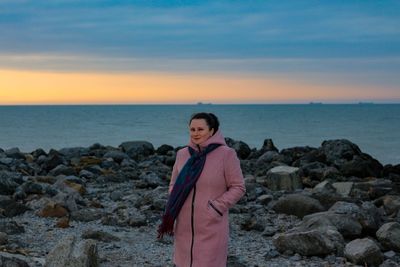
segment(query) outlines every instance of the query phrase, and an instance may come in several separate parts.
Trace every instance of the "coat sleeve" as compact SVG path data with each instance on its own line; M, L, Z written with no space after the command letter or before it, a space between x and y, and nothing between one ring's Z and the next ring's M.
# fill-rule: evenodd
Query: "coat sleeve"
M224 169L227 191L222 195L218 198L213 201L217 208L224 213L236 203L240 200L240 199L246 192L243 175L240 165L240 162L236 154L235 150L229 149L225 155L224 160Z
M168 189L169 194L171 193L176 180L179 173L178 168L179 157L180 153L179 153L180 151L177 152L177 153L175 162L172 170L171 179L169 185L169 191Z

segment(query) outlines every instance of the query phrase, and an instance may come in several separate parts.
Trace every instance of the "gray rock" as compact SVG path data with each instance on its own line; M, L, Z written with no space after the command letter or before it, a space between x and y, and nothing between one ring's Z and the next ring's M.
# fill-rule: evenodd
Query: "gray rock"
M17 173L5 171L0 171L0 195L2 194L9 195L13 194L19 185L23 183L22 176L20 173Z
M102 211L97 209L90 208L86 208L84 209L83 209L71 212L71 219L74 220L78 221L85 222L95 221L100 219L106 214Z
M339 171L336 168L328 166L320 162L309 162L311 163L304 164L301 168L303 174L310 179L318 182L322 181L326 179L334 179L340 175Z
M364 153L362 153L358 146L353 143L349 141L344 139L338 140L331 140L323 142L320 149L325 153L327 162L332 165L338 167L339 171L346 176L367 177L380 177L383 167L378 161L374 159L370 156Z
M391 222L383 225L382 225L376 233L376 235L379 241L386 249L393 250L399 252L400 252L400 224L396 222Z
M82 238L85 239L92 239L100 241L110 243L108 242L119 241L121 239L109 233L102 231L91 230L87 230L82 234Z
M53 201L62 206L62 207L66 207L70 212L73 212L78 211L79 207L78 208L78 203L82 203L83 202L83 198L81 196L78 192L75 191L71 193L59 192L53 197Z
M2 232L0 232L0 245L4 245L8 243L8 235L6 233Z
M15 257L8 257L1 255L0 256L0 266L5 267L29 267L28 263L23 260L19 259Z
M143 174L139 176L139 181L140 179L141 183L136 183L136 186L139 188L155 188L159 186L162 186L166 184L166 182L161 179L156 173L152 172L146 172L148 173L143 173Z
M264 218L255 214L256 215L251 215L243 216L242 221L241 219L240 225L241 229L247 231L251 231L253 230L261 232L264 231L265 227L265 222Z
M162 186L160 186L150 191L145 193L141 198L138 198L134 205L135 207L139 209L144 206L150 206L152 210L161 211L165 209L166 202L168 198L168 187Z
M275 146L273 143L272 139L265 139L263 143L263 145L260 150L254 151L252 151L248 158L249 159L257 159L266 152L269 151L273 151L277 152L279 151Z
M227 266L232 267L247 267L248 265L244 260L237 256L232 255L228 255L227 262Z
M114 214L109 214L103 217L101 222L105 225L118 226L128 226L135 227L146 226L148 223L146 218L140 211L135 208L119 208L112 213Z
M159 147L158 147L156 151L158 155L167 155L168 153L169 152L174 150L175 149L171 146L166 144L164 144Z
M11 235L24 233L25 231L23 226L21 226L14 221L13 220L1 219L0 222L0 232L7 233L5 234Z
M235 150L239 159L246 159L250 155L251 151L250 147L245 143L241 141L237 141L230 138L225 138L227 145Z
M267 164L272 162L275 161L280 161L281 157L279 153L275 151L267 151L259 157L256 162L257 165Z
M81 170L79 173L79 177L84 178L90 180L94 179L97 176L91 172L87 170Z
M81 179L75 176L65 176L61 175L57 177L57 181L54 183L53 187L58 190L68 194L83 194L86 190Z
M114 201L118 201L121 200L124 195L125 194L121 191L117 190L116 191L112 191L110 194L110 198Z
M52 176L65 175L75 175L77 174L74 168L66 166L62 164L60 164L49 172L48 174Z
M379 267L397 267L399 266L399 262L398 261L394 261L390 259L388 259L384 261Z
M88 148L80 147L74 147L70 148L63 148L57 151L68 159L77 158L88 155L89 151L89 149Z
M295 215L300 218L302 218L306 215L314 213L323 211L324 207L320 203L319 201L311 197L300 194L290 194L292 195L287 195L280 198L272 207L273 210L279 213L283 213L291 215Z
M286 166L279 166L271 169L267 172L266 182L269 189L276 191L282 190L293 191L297 189L302 189L302 184L301 179L298 172L299 168L292 167Z
M26 193L27 194L42 194L44 193L43 186L41 184L31 181L27 181L29 182L25 182L21 187L22 191Z
M103 158L112 158L115 162L120 163L124 160L127 159L129 159L129 156L125 153L121 151L117 150L112 150L103 155Z
M378 246L374 241L368 238L361 239L356 239L348 243L345 247L344 253L346 258L350 261L355 264L371 266L371 267L378 266L383 262L383 255Z
M16 160L14 159L5 157L5 158L0 157L0 167L1 165L10 166L8 167L15 165Z
M13 199L10 198L6 196L1 196L0 194L0 210L1 210L0 214L1 214L7 217L13 217L22 214L28 210L29 210L29 208L23 204L17 202Z
M265 227L262 233L263 237L264 236L270 237L274 235L278 232L279 229L276 226L270 225L269 225Z
M344 242L342 236L337 231L333 230L328 230L325 232L318 230L310 230L312 231L300 232L296 232L280 234L276 234L273 238L273 243L277 249L280 253L284 253L286 251L290 251L306 256L311 256L316 255L320 256L327 255L334 253L340 254L343 250L343 246Z
M47 157L43 160L42 169L47 172L55 168L59 165L63 164L64 165L68 165L67 162L60 153L54 150L50 150L50 151Z
M383 196L387 194L392 191L393 187L392 181L387 179L374 179L364 182L358 182L354 183L354 191L362 191L371 199L375 199ZM357 197L356 195L352 195L353 197Z
M248 176L245 180L246 193L244 197L240 200L243 201L247 202L250 201L254 201L263 194L265 193L265 188L260 185L260 184L256 182L256 180L252 175L250 179ZM261 198L265 203L269 201L263 197L264 198Z
M327 212L313 213L315 214L308 215L303 218L303 223L307 224L308 220L315 218L314 220L321 220L325 221L326 220L330 222L344 237L356 237L360 235L362 231L362 227L358 220L351 215L345 214L337 214L328 210Z
M379 205L379 204L383 204L383 207L387 215L393 216L397 214L399 212L400 208L400 196L396 195L387 195L377 200L376 204Z
M126 142L122 143L119 147L123 149L121 150L126 153L130 157L135 160L143 159L143 158L148 156L154 154L155 150L152 144L146 141L129 141L131 142Z
M343 197L349 197L353 189L354 183L355 182L335 182L337 183L332 183L332 186L337 190L335 191Z
M79 241L75 236L69 236L64 239L47 255L46 260L45 267L98 267L98 254L96 242L93 240L85 240Z
M312 189L311 196L316 199L323 205L325 209L329 209L332 205L338 201L342 200L344 198L339 194L337 193L336 189L333 185L329 180L326 180L318 184Z
M346 202L342 201L338 201L328 210L337 214L343 214L354 215L354 217L358 217L358 214L360 214L361 210L359 206L354 203Z
M273 196L271 195L266 194L262 195L261 194L258 198L257 196L257 202L263 205L268 205L268 203L269 203L273 200Z
M25 155L24 154L20 152L19 148L12 148L10 149L9 149L5 151L5 155L9 158L18 159L23 159L23 160L25 159Z

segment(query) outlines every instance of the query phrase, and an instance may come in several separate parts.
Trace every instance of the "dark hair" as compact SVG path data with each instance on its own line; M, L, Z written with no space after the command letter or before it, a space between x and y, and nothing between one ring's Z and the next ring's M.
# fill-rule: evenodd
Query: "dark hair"
M189 124L191 123L193 119L204 119L209 127L210 131L212 129L214 129L214 134L218 131L219 127L219 121L217 117L217 116L212 113L211 113L199 112L201 113L196 113L192 115L190 119Z

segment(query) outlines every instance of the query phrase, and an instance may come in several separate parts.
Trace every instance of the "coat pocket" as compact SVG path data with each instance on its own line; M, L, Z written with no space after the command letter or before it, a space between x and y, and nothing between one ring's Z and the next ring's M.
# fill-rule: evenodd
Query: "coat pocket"
M214 214L215 215L219 217L222 217L223 215L223 213L215 206L211 200L209 200L207 206L208 206L208 210Z

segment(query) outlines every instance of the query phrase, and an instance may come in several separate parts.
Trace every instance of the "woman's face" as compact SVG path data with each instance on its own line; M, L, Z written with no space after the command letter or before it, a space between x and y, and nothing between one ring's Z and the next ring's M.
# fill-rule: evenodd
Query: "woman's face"
M190 123L189 127L190 133L190 137L192 142L197 145L200 145L210 138L213 134L215 130L210 130L208 125L207 124L205 119L193 119Z

